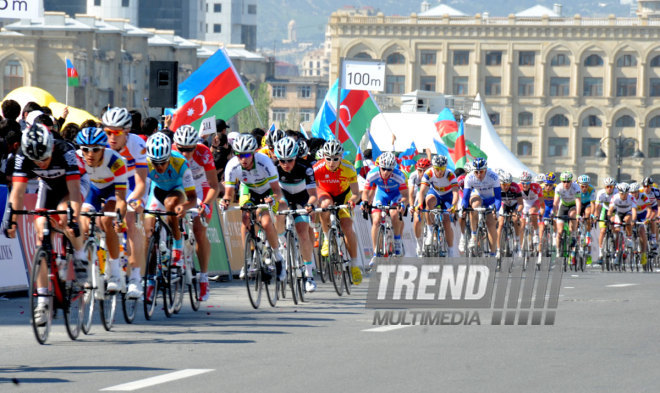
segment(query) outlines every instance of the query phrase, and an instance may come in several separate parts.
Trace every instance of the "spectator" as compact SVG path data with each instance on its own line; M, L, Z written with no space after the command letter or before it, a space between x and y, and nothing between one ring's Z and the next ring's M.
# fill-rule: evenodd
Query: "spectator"
M132 110L128 112L131 114L132 118L132 122L131 131L129 132L134 133L140 135L142 132L142 114L137 110Z
M10 119L5 119L0 122L0 144L0 184L11 185L11 178L14 166L14 156L20 147L21 141L21 131L20 126L17 122Z
M300 139L306 139L303 134L299 131L289 129L285 131L285 134L290 137L297 141Z
M5 119L16 121L21 114L21 108L19 103L14 100L9 99L2 102L2 113Z
M85 121L80 125L81 130L82 129L92 127L100 127L100 124L95 121L91 119L89 119Z
M140 134L140 137L144 139L145 140L155 132L158 130L158 120L153 117L149 117L144 120Z
M259 128L256 128L252 130L251 133L255 138L257 141L257 146L262 146L262 140L265 135L265 131L263 129Z
M19 121L20 127L21 125L21 130L25 130L28 126L26 122L27 117L29 113L35 111L40 111L41 113L41 107L40 105L36 103L31 101L32 102L29 102L25 105L21 114L21 118Z
M62 129L61 134L63 139L68 141L74 143L76 137L80 130L81 130L79 126L73 123L69 123Z
M216 167L219 186L220 191L218 195L224 195L224 172L228 161L232 158L233 150L228 141L228 136L225 131L224 133L219 133L214 136L214 142L211 148L213 154L215 166Z

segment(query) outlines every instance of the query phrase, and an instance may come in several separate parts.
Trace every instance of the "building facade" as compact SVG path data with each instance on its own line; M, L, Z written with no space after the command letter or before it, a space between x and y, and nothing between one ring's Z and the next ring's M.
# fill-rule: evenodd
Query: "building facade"
M269 113L269 124L275 123L276 127L283 129L289 129L300 130L300 123L305 130L309 132L316 115L324 100L328 90L328 85L327 78L323 77L299 77L281 78L267 79L269 93L271 98L271 103Z
M385 87L387 95L396 96L415 90L429 90L457 96L474 97L478 92L483 97L494 125L503 141L526 165L537 171L571 170L577 173L588 173L597 180L616 173L616 137L630 138L623 145L622 179L637 179L654 174L660 177L660 134L660 20L652 13L641 13L636 17L619 18L612 16L606 18L560 17L550 11L542 15L497 17L448 15L428 16L413 14L409 16L366 16L337 12L331 16L329 27L332 50L330 60L330 80L335 81L341 57L383 59L387 64ZM645 159L632 159L632 154L638 148L645 154ZM607 155L606 160L595 156L601 146Z
M205 40L211 42L222 42L226 44L243 44L247 50L252 51L256 50L257 44L257 0L207 0L205 7L205 21L204 32Z

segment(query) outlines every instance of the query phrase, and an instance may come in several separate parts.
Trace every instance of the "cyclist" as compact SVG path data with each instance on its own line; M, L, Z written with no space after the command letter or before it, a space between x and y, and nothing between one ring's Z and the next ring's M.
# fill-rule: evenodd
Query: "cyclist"
M555 187L555 196L552 210L557 212L556 237L556 246L560 246L560 241L564 228L564 221L568 216L571 236L570 248L574 247L576 242L575 235L577 226L576 217L577 213L581 210L582 204L580 196L580 188L573 180L573 174L569 171L563 171L560 176L561 183Z
M298 155L297 160L302 163L307 165L312 166L315 161L313 156L310 153L309 147L306 141L302 138L297 141L298 147Z
M87 280L87 275L88 264L83 247L83 238L76 232L80 217L83 190L81 188L79 161L72 145L62 140L54 140L52 133L43 125L38 123L33 125L23 133L21 140L21 150L17 153L12 181L13 185L8 199L13 208L23 208L23 201L29 179L39 178L39 188L36 207L52 210L65 210L69 201L73 210L75 221L75 228L65 226L61 227L55 219L55 225L64 232L71 242L74 249L74 266L77 284L82 286ZM48 298L40 296L35 311L35 324L42 325L47 321L47 311ZM41 246L46 217L38 217L34 222L36 234L36 245ZM37 280L37 293L46 295L48 291L47 284L48 280L47 269L41 269L42 274ZM16 226L7 226L5 221L7 236L12 238L16 236ZM5 220L10 221L11 217L5 216ZM64 218L59 219L64 222Z
M647 219L649 222L649 229L651 233L651 247L656 250L657 247L657 241L658 227L657 223L658 211L658 199L660 199L660 190L654 186L654 180L650 177L646 177L642 183L644 190L650 201L651 207L651 213Z
M352 164L348 161L342 158L344 150L339 141L331 140L326 142L320 150L322 157L313 166L320 208L324 208L332 205L345 204L351 205L351 210L359 200L360 196L357 180L357 174ZM362 273L358 263L358 251L357 238L353 229L351 213L345 209L338 212L341 227L346 239L346 244L351 260L351 274L353 283L358 286L362 281ZM328 234L330 223L330 216L328 211L320 215L323 232L325 236L321 251L322 256L328 256Z
M396 257L403 255L403 247L401 238L401 234L403 230L403 222L399 216L405 210L405 206L408 201L407 182L405 175L398 168L397 158L392 152L384 152L379 158L379 162L378 166L369 171L366 177L366 184L362 194L362 210L367 210L369 203L373 200L372 206L389 206L397 204L396 208L390 210L390 214L394 235L394 245ZM377 238L382 212L376 208L372 210L372 226L371 233L373 250L377 250ZM373 266L375 255L368 265Z
M619 232L622 225L626 228L625 241L627 247L632 247L632 223L637 221L637 212L635 199L629 194L630 188L629 183L621 182L616 185L619 192L612 197L607 214L608 218L615 224L614 231Z
M556 182L556 176L554 172L549 172L544 176L544 180L542 184L542 190L543 214L542 219L539 220L539 229L540 233L543 233L545 226L545 220L551 218L553 213L555 192ZM539 253L540 255L542 250L542 246L543 245L539 244Z
M463 209L472 208L492 208L494 213L499 211L502 203L501 194L501 188L498 175L492 170L487 167L487 161L483 158L477 158L471 162L473 171L465 178L464 189L464 194L462 200ZM496 220L493 214L486 215L486 222L491 252L491 256L496 255L491 251L495 249L496 241ZM476 246L476 233L478 225L478 214L474 211L470 211L470 217L471 231L472 235L468 247L473 248Z
M599 213L599 225L600 230L599 237L599 259L598 263L602 265L603 259L603 243L606 231L606 223L604 222L607 218L607 212L609 208L612 197L619 191L615 189L616 181L611 177L604 178L604 188L597 193L595 213Z
M512 218L513 226L516 236L520 237L520 230L519 219L523 209L523 200L520 186L512 181L512 175L507 172L502 172L499 176L500 182L502 203L498 213L499 213L496 242L497 246L496 258L501 258L500 247L500 237L504 226L505 220L504 214L513 214Z
M538 246L539 242L539 217L541 206L541 202L543 198L543 192L540 185L536 182L532 182L532 176L528 171L523 171L520 177L521 190L523 202L523 214L529 214L533 230L532 241L534 247ZM526 224L527 218L523 215L521 218L521 229L524 229ZM524 230L521 230L521 245L522 243L522 237L524 234ZM545 175L540 179L545 179Z
M274 152L278 162L279 183L284 197L280 205L280 209L296 209L305 208L310 214L317 200L316 184L312 167L299 158L299 145L292 137L286 137L276 142L274 148ZM309 224L310 220L309 215L294 215L295 225L299 240L301 253L305 269L305 291L314 293L316 286L312 271L313 245L310 237Z
M102 124L108 139L108 146L119 153L124 159L127 166L128 193L127 200L129 208L126 215L127 233L127 238L130 254L128 259L131 269L127 297L133 299L139 298L142 294L140 282L142 277L140 270L144 269L146 256L144 230L138 227L136 215L142 213L146 191L146 182L148 170L145 141L137 135L130 133L132 122L132 116L126 108L112 107L102 116Z
M176 130L173 137L174 141L173 150L182 154L188 162L194 180L198 210L198 214L194 214L193 223L193 233L196 240L196 253L198 257L200 269L200 275L199 279L200 287L199 299L204 302L209 298L208 268L211 251L211 246L207 234L207 229L199 215L204 215L206 222L210 221L213 208L219 189L216 169L212 152L208 147L199 142L198 131L190 125L183 125Z
M280 202L285 202L278 180L278 173L272 160L267 156L261 153L257 153L257 141L251 134L242 134L233 142L234 157L228 162L225 171L225 193L221 202L222 208L227 208L234 197L238 183L241 182L239 193L239 206L267 203L272 205L273 210L277 211ZM279 280L283 282L286 278L286 269L283 263L283 258L280 252L277 232L268 210L262 209L258 213L259 220L266 234L268 242L272 249L275 260L276 272ZM244 242L249 223L249 212L244 212L242 219L241 233ZM243 266L239 278L244 278L246 273Z
M461 235L459 241L459 252L464 253L465 251L465 245L466 240L464 235L465 231L466 221L464 216L462 213L462 203L458 204L458 209L460 214L458 214L458 219L460 230ZM457 177L457 183L459 195L459 200L463 201L462 200L464 194L463 190L466 176L472 172L472 164L468 161L464 166L464 173Z
M636 202L637 218L636 223L638 230L638 237L640 241L641 249L641 264L646 266L647 260L647 239L645 226L648 222L648 217L650 217L652 213L651 204L649 197L644 192L640 192L640 184L635 182L631 183L629 192Z
M183 241L178 219L182 219L187 210L195 207L197 198L193 176L185 157L177 152L172 152L172 142L164 133L158 132L148 138L146 146L147 148L148 176L150 180L150 187L146 206L148 210L158 210L176 213L178 215L168 217L169 225L173 235L172 256L172 267L182 267L182 257ZM151 238L154 228L155 220L154 216L146 215L144 225L147 242ZM148 302L152 298L154 285L153 278L148 276L146 298ZM153 272L146 272L149 276Z
M89 175L91 181L90 190L82 205L82 211L94 211L115 212L118 208L122 217L126 215L126 200L127 172L125 162L119 153L107 147L107 137L102 128L90 127L82 130L76 135L76 143L79 147L78 154L82 156L86 171ZM109 258L109 278L107 282L107 290L112 293L119 290L120 286L121 268L119 260L120 255L119 238L116 231L121 232L122 227L115 228L113 224L115 220L111 217L100 217L99 225L105 234L105 240ZM82 216L81 221L82 234L87 234L90 218Z
M426 158L419 159L415 165L416 170L410 174L408 181L408 191L409 193L408 200L413 202L413 207L419 206L419 202L417 199L420 188L423 175L426 170L431 167L431 162ZM414 234L416 241L416 252L418 257L422 255L423 242L422 235L422 215L413 213L413 224Z
M256 151L265 155L272 159L274 162L278 161L274 153L274 147L277 142L286 136L286 134L283 130L279 129L275 129L268 132L264 139L265 139L265 145Z

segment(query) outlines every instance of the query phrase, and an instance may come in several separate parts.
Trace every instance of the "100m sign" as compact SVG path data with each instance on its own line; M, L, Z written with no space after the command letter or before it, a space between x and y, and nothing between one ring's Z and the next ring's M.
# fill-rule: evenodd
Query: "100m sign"
M384 91L385 69L385 63L380 60L364 60L344 59L342 63L342 88L350 90L359 90Z
M362 86L368 88L379 88L382 84L382 80L378 79L372 79L370 73L362 73L358 72L354 73L350 72L347 75L347 82L349 85Z

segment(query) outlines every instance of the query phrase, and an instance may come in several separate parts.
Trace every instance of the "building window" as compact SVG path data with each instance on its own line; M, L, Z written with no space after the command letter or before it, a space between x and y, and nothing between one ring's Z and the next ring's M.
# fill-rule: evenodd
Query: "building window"
M454 77L453 80L453 85L452 89L453 95L467 95L468 93L468 77Z
M391 65L400 64L405 64L405 58L402 54L398 53L393 53L388 56L386 60L386 63Z
M637 78L617 78L617 88L616 95L619 97L632 96L636 96L636 86Z
M421 90L430 91L435 91L436 87L436 77L434 76L422 76L420 79L420 88Z
M635 125L635 121L631 116L627 115L624 115L620 117L615 121L615 126L624 128L625 127L634 127Z
M554 127L565 127L569 126L569 121L567 117L565 115L561 114L556 114L551 118L549 122L549 126Z
M101 0L94 0L94 6L101 6Z
M284 98L286 95L286 86L284 85L273 85L272 88L272 97L277 98Z
M583 78L583 96L603 96L603 78L587 77Z
M372 59L371 55L365 52L361 52L359 53L352 58L359 59Z
M582 157L593 157L600 147L600 138L596 138L582 137Z
M654 116L649 122L648 127L651 128L660 128L660 116Z
M501 65L502 53L501 51L489 51L487 52L486 53L486 57L485 61L487 66L496 66Z
M521 96L533 96L534 94L534 78L532 77L519 77L518 80L518 95Z
M657 56L656 56L651 60L650 65L652 67L660 67L660 55L659 55Z
M213 27L213 32L216 33L221 33L221 24L214 24Z
M220 3L214 3L213 13L221 13L222 11L222 4Z
M401 75L386 75L386 94L403 94L405 87L405 76Z
M485 79L485 95L490 96L497 95L501 95L501 79L502 78L498 77L487 76Z
M5 96L15 89L24 85L24 75L23 68L18 60L12 59L7 61L4 67L3 76L3 88L4 92L3 96Z
M660 96L660 78L650 78L650 93L649 91L650 96L654 96L655 97Z
M632 67L637 66L637 61L635 56L631 54L624 54L617 59L617 67Z
M548 156L553 157L564 157L568 156L568 138L556 137L550 137L548 141Z
M602 57L598 55L594 54L593 54L584 59L584 66L590 67L594 67L603 66L604 63Z
M569 66L570 64L570 60L568 56L568 55L561 53L554 56L551 60L551 66Z
M453 65L468 65L469 63L469 51L454 51L453 54Z
M500 114L497 112L493 112L488 114L490 120L493 126L501 124L500 123Z
M600 127L602 126L602 122L600 118L596 115L589 115L583 119L582 124L583 127Z
M122 2L121 6L124 7L129 7L129 1L131 0L122 0Z
M527 141L522 141L517 143L517 155L520 156L531 156L532 154L532 143Z
M300 116L301 122L311 122L313 115L314 114L310 111L308 110L304 110L300 112Z
M273 122L277 121L281 124L286 121L286 118L287 110L273 109L272 112L272 120Z
M648 150L648 156L651 158L659 158L660 156L660 139L649 139ZM654 177L654 180L656 180L656 182L658 178Z
M519 66L533 66L535 63L535 52L533 51L522 51L520 52L519 53Z
M248 12L248 14L256 15L257 13L257 5L253 4L247 6Z
M530 112L520 112L518 115L518 126L532 126L533 124L533 114Z
M436 52L434 51L421 51L420 57L420 61L422 65L435 65L436 63Z
M303 86L299 86L298 89L298 97L301 98L310 98L311 96L311 86L307 85Z
M560 77L550 77L550 96L569 96L570 78Z

